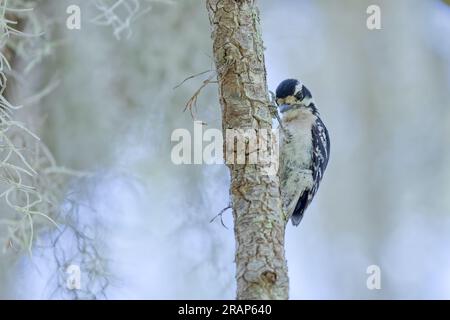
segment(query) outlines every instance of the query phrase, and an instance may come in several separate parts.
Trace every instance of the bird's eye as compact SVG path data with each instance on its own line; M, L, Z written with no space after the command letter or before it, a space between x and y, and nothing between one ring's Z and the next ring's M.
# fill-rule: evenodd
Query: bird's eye
M302 91L300 91L296 93L295 96L297 100L302 101L304 97L303 96Z

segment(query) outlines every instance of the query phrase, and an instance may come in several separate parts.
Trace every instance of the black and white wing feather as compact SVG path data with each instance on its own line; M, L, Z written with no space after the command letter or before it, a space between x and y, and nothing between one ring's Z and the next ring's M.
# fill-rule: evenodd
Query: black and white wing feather
M312 168L311 168L313 176L314 183L313 188L311 191L311 201L314 196L318 188L323 175L328 163L330 151L330 144L329 135L327 130L325 126L318 116L312 130Z

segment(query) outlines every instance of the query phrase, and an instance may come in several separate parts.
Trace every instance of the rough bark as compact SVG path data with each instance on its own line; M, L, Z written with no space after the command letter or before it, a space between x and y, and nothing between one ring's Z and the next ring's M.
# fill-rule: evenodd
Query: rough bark
M245 164L241 165L235 164L227 164L231 174L231 182L230 193L233 211L236 246L236 261L237 299L288 299L288 279L284 245L285 220L282 215L278 175L268 175L259 164ZM260 28L259 13L254 0L206 0L212 31L213 49L218 78L223 130L232 129L255 130L256 134L262 129L271 129L272 124L268 96L264 58L264 50Z

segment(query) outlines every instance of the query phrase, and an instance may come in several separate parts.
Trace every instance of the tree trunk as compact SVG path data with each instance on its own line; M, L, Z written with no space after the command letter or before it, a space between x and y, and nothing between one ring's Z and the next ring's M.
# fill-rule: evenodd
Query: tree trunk
M288 279L284 245L284 235L286 222L282 215L279 185L279 178L277 174L269 175L263 169L260 163L256 164L248 163L248 156L245 164L227 164L231 174L231 184L230 193L233 212L236 243L236 261L237 299L288 299ZM213 49L219 86L219 93L222 112L222 128L224 132L229 129L255 130L256 136L264 130L272 130L272 117L270 113L264 59L264 50L260 28L259 13L254 0L207 0L207 8L212 29ZM227 145L225 149L225 159L226 151L231 146Z

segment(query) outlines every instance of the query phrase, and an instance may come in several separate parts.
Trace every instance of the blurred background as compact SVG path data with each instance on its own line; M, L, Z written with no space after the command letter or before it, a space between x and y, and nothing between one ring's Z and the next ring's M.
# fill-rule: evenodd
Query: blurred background
M12 115L40 137L49 166L45 188L56 202L49 213L60 227L56 228L47 218L36 221L31 248L25 237L23 247L13 235L30 233L28 221L15 227L25 216L9 206L3 193L0 199L0 299L96 298L121 299L233 299L235 295L234 270L234 239L231 212L223 214L225 229L219 220L209 221L228 204L229 169L221 165L174 165L170 159L172 130L182 128L193 131L193 117L183 107L209 74L202 74L173 89L187 77L213 68L209 22L204 1L194 0L163 1L128 0L112 1L10 1L7 6L34 7L34 11L19 14L25 32L39 35L32 41L15 45L16 55L7 75L12 84L8 91L9 102L25 106ZM259 1L269 87L272 91L285 78L299 78L311 91L332 138L331 160L318 194L298 228L287 226L286 244L291 299L450 299L450 5L442 0L361 1L301 0L263 1ZM201 92L194 117L207 123L207 128L222 128L216 84L210 84ZM81 30L66 29L66 8L74 3L81 8ZM72 291L66 287L68 265L80 266L82 290ZM368 266L377 264L381 271L381 290L369 290L366 285ZM374 4L381 8L381 30L367 29L367 6Z

